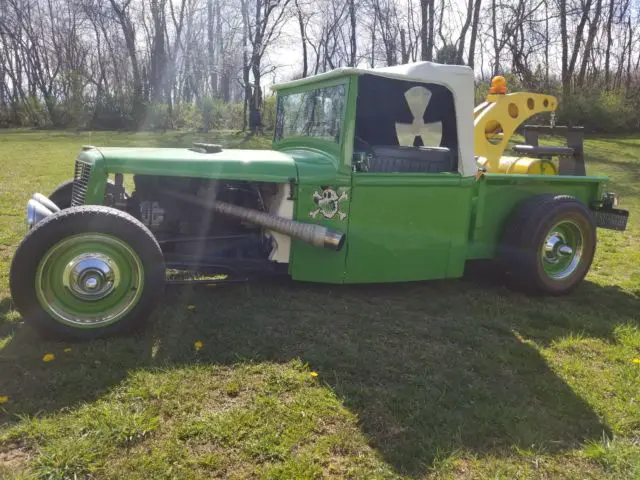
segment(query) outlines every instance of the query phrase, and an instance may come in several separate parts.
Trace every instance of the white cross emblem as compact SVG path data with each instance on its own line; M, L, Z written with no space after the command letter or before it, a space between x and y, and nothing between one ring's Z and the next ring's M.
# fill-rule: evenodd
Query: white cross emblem
M398 142L400 146L413 146L416 137L420 137L422 141L423 145L439 146L442 138L442 122L436 122L425 124L424 119L424 114L429 104L433 92L422 86L415 86L405 92L405 97L413 118L412 124L395 123Z

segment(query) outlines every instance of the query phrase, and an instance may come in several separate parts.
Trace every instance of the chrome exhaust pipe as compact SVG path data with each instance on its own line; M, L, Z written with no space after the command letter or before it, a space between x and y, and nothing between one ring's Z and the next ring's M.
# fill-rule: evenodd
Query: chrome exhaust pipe
M304 241L311 244L316 247L332 249L337 251L341 249L345 240L345 235L341 233L316 224L310 224L294 221L262 212L219 201L215 201L212 206L213 210L263 227Z
M316 224L309 224L287 219L274 215L216 200L210 201L173 191L163 191L167 195L208 208L219 213L237 218L276 232L304 241L316 247L330 249L338 251L343 247L346 238L345 234Z

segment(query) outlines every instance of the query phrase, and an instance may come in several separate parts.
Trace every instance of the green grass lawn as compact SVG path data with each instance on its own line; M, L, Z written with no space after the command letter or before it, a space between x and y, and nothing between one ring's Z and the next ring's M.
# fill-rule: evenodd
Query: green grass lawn
M74 158L82 145L188 145L196 139L221 142L228 146L268 147L269 139L244 141L242 136L228 133L215 136L0 131L0 402L0 478L112 478L116 479L203 478L538 478L640 479L640 360L640 271L640 138L612 137L587 140L588 173L609 175L624 207L632 211L629 229L623 233L600 230L597 256L587 280L573 295L561 298L530 298L493 283L469 279L380 286L325 286L289 282L170 288L150 326L136 337L71 344L45 342L23 325L9 298L7 275L12 253L25 231L24 207L33 190L46 193L71 175ZM54 354L53 361L43 362L44 354Z

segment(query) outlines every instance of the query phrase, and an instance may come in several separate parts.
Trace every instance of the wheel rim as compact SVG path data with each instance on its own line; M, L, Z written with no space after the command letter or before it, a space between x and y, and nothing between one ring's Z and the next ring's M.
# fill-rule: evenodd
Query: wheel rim
M40 304L56 321L78 328L93 328L102 327L117 322L132 310L139 300L143 290L144 272L141 261L135 251L124 242L110 235L95 233L70 236L59 242L48 251L40 262L36 272L36 293Z
M575 222L569 221L563 221L558 223L551 228L546 236L541 249L541 260L544 271L551 278L557 280L562 280L572 275L577 269L581 262L583 252L584 238L582 230Z

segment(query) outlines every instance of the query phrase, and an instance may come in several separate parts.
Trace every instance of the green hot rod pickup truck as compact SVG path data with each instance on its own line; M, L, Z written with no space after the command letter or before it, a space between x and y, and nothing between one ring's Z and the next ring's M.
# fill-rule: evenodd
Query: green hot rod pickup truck
M27 323L43 333L70 338L90 338L123 332L142 324L152 313L173 269L229 282L285 273L294 280L340 284L413 281L461 277L469 261L488 259L507 271L509 282L528 291L556 295L568 293L581 282L590 268L596 247L596 227L625 230L628 212L616 208L616 195L605 191L606 178L586 176L581 148L541 147L536 142L520 147L541 162L559 162L560 170L539 168L521 173L493 171L476 151L478 130L474 116L474 77L471 68L422 62L378 69L345 68L275 86L278 96L273 150L224 149L214 144L195 144L190 148L121 148L83 147L76 159L74 177L47 196L34 194L27 206L28 232L16 250L10 270L10 289L16 307ZM493 145L507 143L509 133L494 118L481 133ZM494 103L510 99L499 92L492 96ZM505 110L513 119L518 105ZM134 187L125 192L125 175ZM533 110L534 95L526 101Z

